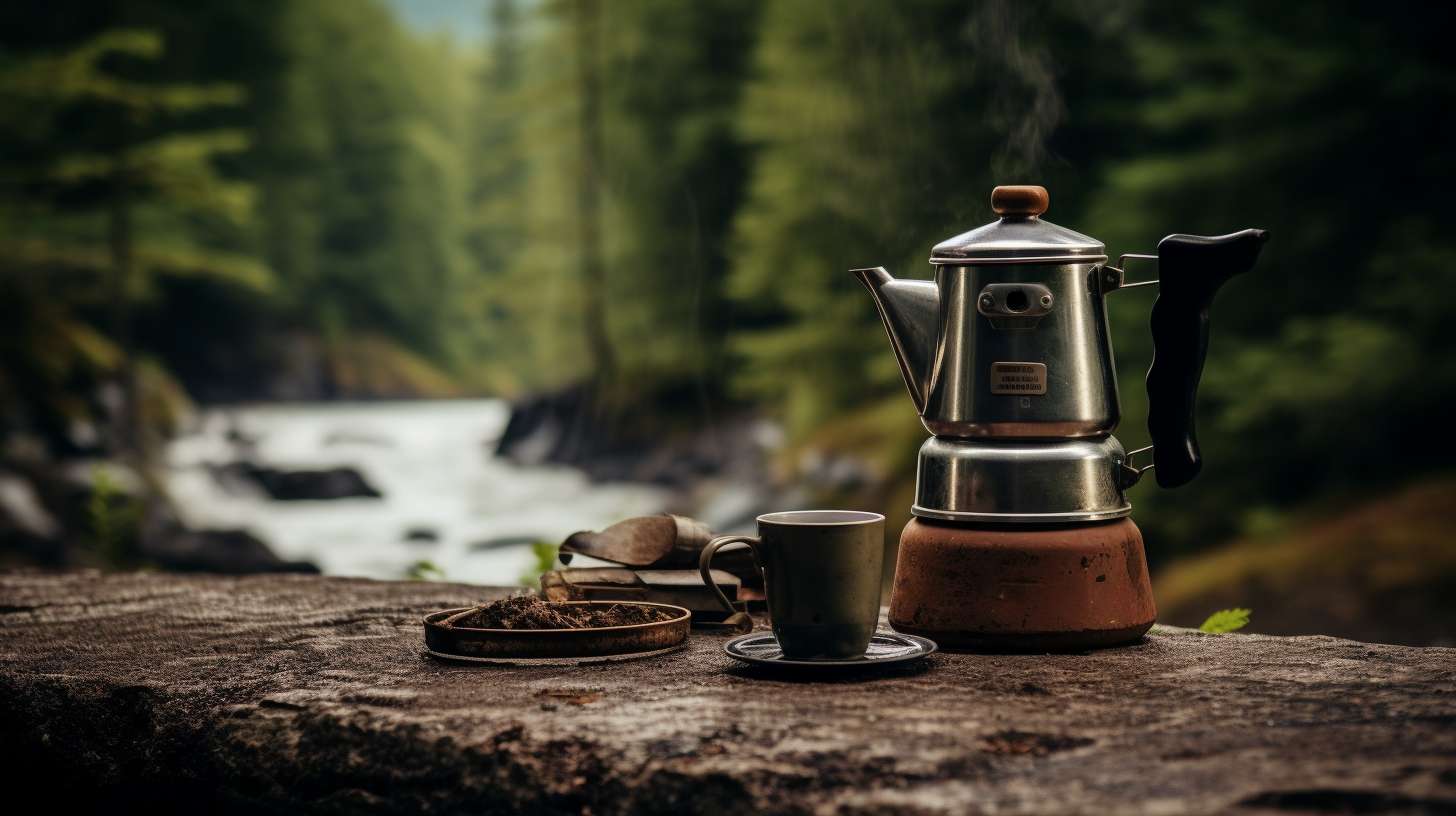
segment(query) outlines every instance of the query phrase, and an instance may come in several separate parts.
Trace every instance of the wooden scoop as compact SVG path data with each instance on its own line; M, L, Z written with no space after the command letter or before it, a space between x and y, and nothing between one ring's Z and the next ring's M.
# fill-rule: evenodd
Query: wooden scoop
M579 531L567 537L560 549L562 563L569 563L571 554L579 554L634 568L679 569L696 569L701 551L715 535L704 523L691 518L664 513L656 515L629 518L600 531ZM746 586L761 586L762 579L747 549L740 551L725 550L715 565L740 578Z

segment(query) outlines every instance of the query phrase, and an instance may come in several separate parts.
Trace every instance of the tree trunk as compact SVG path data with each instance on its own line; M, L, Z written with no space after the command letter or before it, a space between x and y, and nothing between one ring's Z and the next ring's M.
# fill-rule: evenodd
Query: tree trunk
M133 234L129 171L123 150L118 150L113 166L108 214L108 241L111 264L111 275L108 288L111 333L121 355L117 372L121 399L112 423L112 443L120 459L139 469L145 462L146 446L140 408L138 379L133 335L131 294L134 272Z
M600 64L600 0L575 0L574 21L576 30L580 111L579 127L581 164L578 182L578 213L580 248L580 266L583 285L583 323L584 337L593 366L593 377L599 387L609 382L615 372L616 360L606 322L606 304L605 267L601 243L601 178L603 163Z

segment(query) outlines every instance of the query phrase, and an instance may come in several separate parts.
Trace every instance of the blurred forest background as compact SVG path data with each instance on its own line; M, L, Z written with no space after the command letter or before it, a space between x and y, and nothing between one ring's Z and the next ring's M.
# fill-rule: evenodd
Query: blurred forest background
M1448 40L1456 12L1444 4L1232 0L1222 3L809 0L482 0L478 3L364 0L19 0L0 8L0 413L5 472L32 476L41 465L89 455L146 465L195 405L250 401L482 396L575 405L574 436L555 453L582 463L657 435L721 429L724 417L767 417L783 428L765 479L813 488L814 500L887 511L895 531L906 517L921 430L868 297L845 270L882 263L900 277L926 277L933 243L992 219L987 200L995 183L1039 183L1051 190L1050 220L1104 240L1111 254L1151 251L1162 235L1267 228L1272 236L1256 269L1219 294L1199 414L1207 467L1194 485L1167 493L1146 482L1131 495L1153 559L1164 620L1186 624L1223 605L1252 606L1255 630L1339 633L1384 640L1452 643L1456 628L1456 486L1441 418L1456 398L1456 231L1456 67ZM1111 298L1128 448L1143 445L1150 289ZM470 16L457 32L410 22L446 13Z

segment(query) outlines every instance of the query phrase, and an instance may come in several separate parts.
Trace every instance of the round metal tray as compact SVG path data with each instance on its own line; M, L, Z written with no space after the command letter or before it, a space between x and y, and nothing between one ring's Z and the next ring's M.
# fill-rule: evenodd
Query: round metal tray
M658 652L676 647L685 642L690 629L690 611L674 605L624 601L577 601L567 603L573 606L585 606L605 609L612 606L633 606L662 608L676 613L671 619L644 624L582 629L486 629L442 626L442 620L469 608L450 609L428 614L423 620L426 651L441 657L496 661L543 659L581 658Z
M639 652L581 657L541 658L517 658L474 657L438 652L426 649L422 653L434 659L450 663L498 666L507 666L527 668L534 667L564 667L601 664L630 661L658 656L682 650L687 644L682 644L668 648Z

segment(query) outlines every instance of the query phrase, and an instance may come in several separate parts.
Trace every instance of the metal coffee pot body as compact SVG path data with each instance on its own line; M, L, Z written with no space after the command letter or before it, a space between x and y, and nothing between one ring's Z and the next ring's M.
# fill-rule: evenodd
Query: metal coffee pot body
M894 344L904 378L927 430L938 436L969 439L1082 438L1111 434L1120 420L1117 384L1099 275L1105 256L1096 255L1081 261L1054 263L1017 263L934 257L935 281L893 280L883 268L856 270L875 294Z
M1162 241L1157 255L1126 255L1113 267L1100 241L1040 219L1049 199L1041 187L997 187L991 201L999 220L946 240L932 249L933 281L895 280L881 267L853 270L874 298L909 391L924 425L934 436L921 451L915 515L952 521L1081 522L1115 518L1131 511L1122 493L1144 470L1111 435L1120 421L1118 386L1104 298L1118 289L1161 282L1126 283L1122 268L1129 258L1158 261L1163 289L1152 314L1156 358L1148 379L1153 447L1134 454L1151 454L1161 485L1174 486L1190 481L1200 468L1192 411L1207 342L1208 308L1219 285L1252 266L1266 234L1254 229L1214 238L1173 234Z

